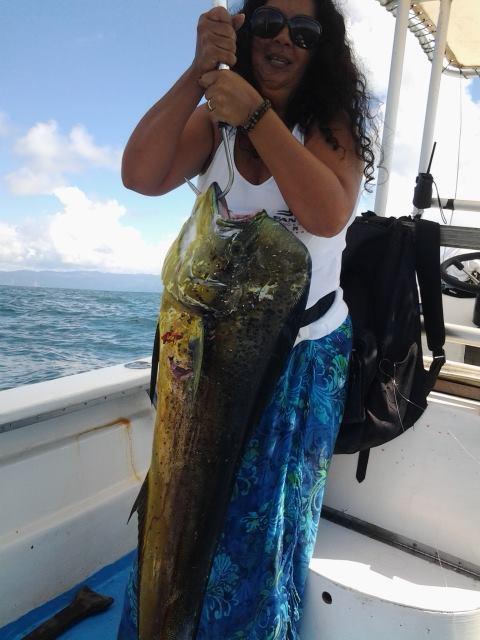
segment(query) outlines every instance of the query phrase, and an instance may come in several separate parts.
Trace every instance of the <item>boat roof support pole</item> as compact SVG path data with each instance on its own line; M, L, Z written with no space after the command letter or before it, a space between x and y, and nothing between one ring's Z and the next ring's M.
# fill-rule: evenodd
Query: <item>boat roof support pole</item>
M401 83L402 79L406 38L411 0L400 0L397 9L389 79L382 139L382 156L378 173L375 204L374 209L377 215L385 216L389 187L389 177L391 173L392 161L399 104Z
M424 125L422 143L418 173L426 173L432 151L440 87L441 78L444 62L451 5L452 0L440 0L440 9L435 40L435 49L433 55L427 104ZM414 207L414 216L421 216L422 212Z

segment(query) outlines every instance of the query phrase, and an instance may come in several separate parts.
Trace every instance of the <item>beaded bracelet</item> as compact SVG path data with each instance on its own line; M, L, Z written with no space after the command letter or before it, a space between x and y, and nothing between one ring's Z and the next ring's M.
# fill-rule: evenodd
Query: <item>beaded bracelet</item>
M265 99L262 103L253 113L244 125L240 126L245 132L249 132L253 129L260 119L271 107L271 103L269 99Z

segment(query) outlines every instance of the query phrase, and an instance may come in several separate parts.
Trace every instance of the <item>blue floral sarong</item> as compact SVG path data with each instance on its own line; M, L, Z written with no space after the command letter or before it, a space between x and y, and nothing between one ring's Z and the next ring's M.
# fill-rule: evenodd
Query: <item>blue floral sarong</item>
M324 338L299 342L292 351L270 401L247 443L236 478L225 522L211 569L196 640L298 640L302 598L317 531L327 475L344 409L348 364L352 341L352 325L349 317L340 327ZM122 620L118 640L137 640L137 568L135 562L127 589Z

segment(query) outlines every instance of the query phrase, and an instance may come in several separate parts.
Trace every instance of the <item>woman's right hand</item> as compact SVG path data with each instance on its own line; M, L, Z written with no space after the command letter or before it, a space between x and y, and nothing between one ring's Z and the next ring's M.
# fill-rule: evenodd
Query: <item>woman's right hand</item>
M197 37L195 57L192 66L199 78L206 72L217 69L219 64L223 63L233 67L236 63L236 31L244 24L245 14L230 15L224 7L216 7L201 15L197 27Z

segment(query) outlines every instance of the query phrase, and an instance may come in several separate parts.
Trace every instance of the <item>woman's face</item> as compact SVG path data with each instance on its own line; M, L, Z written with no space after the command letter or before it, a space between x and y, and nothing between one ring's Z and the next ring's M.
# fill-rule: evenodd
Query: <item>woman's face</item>
M253 71L255 79L261 92L281 91L287 95L291 94L299 84L312 55L312 51L301 48L295 45L290 38L288 27L286 24L282 31L275 37L271 39L264 39L257 37L253 37L251 54ZM268 0L264 5L277 8L288 18L298 15L307 15L315 18L315 7L314 0Z

